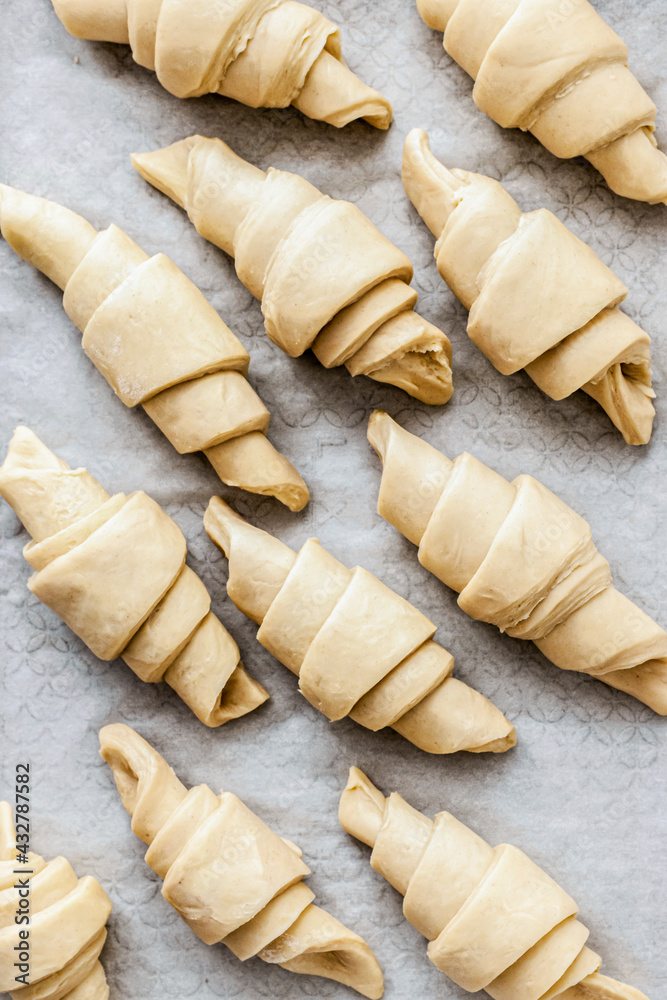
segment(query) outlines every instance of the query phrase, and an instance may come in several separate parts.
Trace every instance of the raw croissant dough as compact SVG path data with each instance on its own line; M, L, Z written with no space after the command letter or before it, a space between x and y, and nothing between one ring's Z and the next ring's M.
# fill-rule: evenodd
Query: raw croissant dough
M106 725L100 732L101 754L111 768L124 807L132 816L132 831L149 847L144 859L163 881L162 895L205 944L224 943L242 962L255 956L293 972L317 975L349 985L368 998L380 998L383 991L382 973L375 956L365 941L312 902L315 894L301 880L310 873L296 844L277 835L233 793L222 791L218 797L206 784L186 789L163 758L145 740L125 724Z
M465 991L485 990L495 1000L645 1000L649 999L642 992L597 973L602 960L584 945L590 932L577 918L578 909L574 900L520 850L506 843L493 848L448 812L439 813L433 821L414 809L396 792L386 798L357 767L352 767L340 802L339 817L343 829L372 848L371 865L404 897L403 910L406 919L429 940L428 958Z
M585 156L619 195L651 203L667 202L667 157L658 150L654 134L656 107L628 68L628 48L586 0L499 0L491 5L485 0L417 0L418 11L429 27L444 32L444 48L476 82L472 93L476 105L501 126L527 129L553 154L562 158Z
M494 624L512 636L533 640L544 656L563 669L587 673L637 698L662 715L667 714L667 634L652 619L612 586L609 564L595 549L588 523L531 476L522 475L510 483L466 452L452 462L428 443L404 430L384 412L376 411L370 417L367 438L384 463L377 511L419 548L419 563L459 594L458 603L473 618Z
M271 535L243 521L222 499L213 497L203 519L207 533L229 560L228 594L240 610L259 625L258 641L299 678L299 689L306 699L332 721L348 716L374 732L388 725L414 744L430 753L452 753L459 750L503 752L516 744L515 729L488 699L452 676L454 658L431 639L437 628L423 614L361 567L350 570L323 549L316 539L309 539L297 553Z
M53 0L54 9L67 30L75 37L130 45L135 62L156 72L159 82L172 94L181 98L217 93L252 107L287 107L291 104L308 116L340 127L360 117L380 129L387 129L392 119L392 108L386 97L360 81L342 59L340 30L314 8L288 0L162 0Z
M65 858L58 857L48 862L34 853L27 854L27 863L17 860L16 839L11 806L8 802L0 802L0 994L8 993L12 1000L108 1000L109 992L103 967L98 960L107 936L105 925L112 909L111 900L98 882L90 876L78 878ZM16 984L16 976L23 972L15 967L20 957L16 949L26 942L18 934L27 925L14 923L19 900L19 882L29 882L29 922L28 928L29 985Z
M73 469L46 448L33 432L21 426L14 433L7 456L0 469L0 492L33 538L24 548L24 556L36 572L27 583L30 590L62 619L101 660L120 658L145 682L166 681L206 726L217 726L252 711L270 697L264 688L245 672L236 643L210 609L211 598L199 577L185 564L186 541L176 523L144 492L111 496L84 468Z
M301 510L309 500L307 487L292 465L265 437L270 413L244 377L248 370L249 354L195 285L162 253L149 258L124 232L113 225L98 233L84 218L59 205L0 184L0 225L3 236L16 252L64 290L64 309L83 334L83 349L120 398L129 408L140 404L180 454L203 450L223 482L253 492L277 497L292 510Z
M650 437L654 415L649 336L617 308L628 290L591 250L546 209L524 214L497 180L458 169L450 171L431 154L427 133L415 128L406 137L403 159L403 182L408 196L436 238L435 256L441 276L470 312L468 335L503 375L523 369L549 397L561 400L581 388L602 406L629 444L646 444Z
M269 168L267 174L240 158L222 140L193 136L153 153L134 154L131 161L144 178L184 208L199 233L234 257L239 278L261 303L268 337L294 358L310 348L327 369L344 363L352 375L362 374L399 387L424 402L441 405L451 397L451 345L444 334L413 311L418 295L408 286L414 272L408 258L375 228L369 219L351 202L330 199L299 175Z

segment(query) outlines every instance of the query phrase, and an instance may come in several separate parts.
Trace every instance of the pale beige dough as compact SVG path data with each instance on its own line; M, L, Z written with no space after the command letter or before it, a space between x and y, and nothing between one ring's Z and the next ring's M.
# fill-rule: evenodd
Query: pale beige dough
M432 639L437 627L418 610L361 567L348 569L311 537L297 553L271 535L247 523L218 497L213 497L203 519L207 533L229 559L228 594L239 609L259 625L258 641L299 678L299 689L306 699L332 722L348 716L373 732L389 726L420 748L432 753L452 753L459 750L503 752L516 744L515 729L489 700L453 676L454 658Z
M145 860L164 881L162 894L201 940L208 944L225 943L241 962L255 956L294 972L317 975L343 983L372 1000L382 997L383 981L380 967L368 944L325 911L313 904L314 894L301 880L311 872L296 845L276 834L232 792L215 793L205 784L187 790L164 759L140 736L126 725L112 724L100 730L101 755L110 766L125 809L132 815L132 831L148 845Z
M31 591L64 621L101 660L119 657L145 682L167 681L206 726L216 726L250 712L269 698L267 691L245 672L237 644L210 609L211 599L202 580L185 564L186 540L175 522L145 492L110 496L85 469L73 469L47 449L29 428L18 427L0 470L0 494L12 507L33 538L24 548L25 557L36 572L27 583Z
M445 404L452 394L451 345L443 332L414 312L418 294L409 287L413 272L409 259L383 235L353 203L329 198L300 176L271 168L265 173L239 157L222 140L193 136L165 148L131 157L135 167L144 178L183 207L200 234L234 257L238 277L261 303L268 337L290 356L297 357L310 348L325 368L344 365L352 375L362 375L399 387L425 403Z
M276 497L292 510L301 510L309 500L308 488L296 470L266 437L270 414L245 377L249 362L248 353L196 286L162 253L149 258L129 237L114 225L99 233L80 216L59 205L0 184L0 228L4 237L18 254L53 280L64 291L63 306L82 333L82 348L127 407L142 406L180 454L204 450L223 482L253 492Z
M53 0L54 9L66 29L75 37L130 45L135 62L156 72L159 81L172 95L182 98L218 93L254 108L294 106L310 117L340 127L361 117L379 129L388 129L392 119L392 106L382 94L362 82L345 63L342 55L340 30L316 9L291 0L172 0Z
M662 715L667 715L667 633L613 586L608 562L596 550L588 523L531 476L521 475L511 483L466 452L452 461L424 441L400 427L388 414L375 410L368 424L368 439L383 462L377 512L419 548L419 562L459 594L458 603L471 617L494 624L512 636L533 640L544 655L562 669L587 673L637 698Z
M649 336L617 307L627 294L627 288L591 250L546 209L525 214L497 180L456 168L450 171L431 153L427 132L414 128L405 139L402 174L405 191L436 238L435 255L440 275L469 311L468 335L503 375L523 369L550 398L560 400L581 389L602 406L628 444L645 444L650 439L654 415Z
M404 896L403 911L407 920L429 940L428 958L458 985L472 994L483 989L496 1000L649 1000L641 991L599 974L601 959L585 945L590 932L577 918L578 909L574 900L520 850L505 843L494 848L448 812L439 813L432 821L409 805L397 792L385 797L358 768L352 767L339 806L339 821L347 832L372 848L371 865Z
M60 856L48 862L31 852L25 862L18 860L12 808L8 802L0 802L0 993L6 993L14 1000L108 1000L109 992L103 968L98 959L106 939L106 923L112 909L112 903L102 886L91 876L77 877L68 861ZM14 923L19 901L18 881L29 882L29 985L18 984L15 977L24 971L15 967L20 957L16 950L24 943L19 934L27 925Z
M667 158L658 148L654 133L657 108L628 68L628 49L587 0L497 0L492 5L484 0L416 0L420 15L431 28L444 32L444 48L475 81L472 97L478 107L500 125L529 131L553 154L562 158L585 156L602 174L610 188L619 195L651 203L667 202Z

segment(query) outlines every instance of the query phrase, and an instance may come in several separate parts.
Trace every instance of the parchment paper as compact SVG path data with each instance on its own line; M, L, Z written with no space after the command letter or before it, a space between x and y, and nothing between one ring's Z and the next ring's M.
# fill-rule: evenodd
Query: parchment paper
M340 130L306 119L295 111L252 110L216 97L179 102L131 60L129 48L76 40L66 33L47 0L3 1L1 179L69 206L101 228L118 223L149 253L164 251L196 282L251 351L250 378L272 412L271 437L294 461L310 485L313 500L299 516L272 502L223 487L201 454L180 458L144 413L125 409L80 349L80 335L64 314L58 289L0 244L3 404L0 412L2 453L17 422L25 422L73 466L85 464L110 492L144 489L167 508L187 534L191 564L211 589L214 609L236 636L249 670L271 690L272 700L259 710L218 730L206 730L167 686L142 684L121 662L101 663L25 588L30 569L20 554L26 538L9 508L2 504L2 726L0 758L2 798L12 794L15 763L29 757L34 773L33 846L47 856L64 853L80 874L96 874L115 902L103 959L114 997L126 1000L171 997L349 997L352 992L326 980L296 976L253 959L243 966L225 949L200 943L164 901L98 752L97 730L110 721L126 721L154 743L186 783L233 789L275 829L302 845L320 903L370 941L385 969L387 998L467 996L428 963L424 940L402 918L399 896L368 866L369 851L343 834L335 814L349 764L359 764L385 792L396 789L426 812L448 809L493 843L510 842L522 848L576 897L606 971L661 1000L667 980L665 723L636 701L586 676L570 676L547 663L534 648L464 616L451 593L417 564L416 551L375 513L380 467L364 436L370 410L379 406L453 456L466 448L506 476L533 473L588 519L621 589L665 625L667 450L664 443L667 294L664 243L667 210L616 198L590 165L556 160L529 136L502 130L474 108L471 80L445 55L439 35L424 26L412 0L316 0L343 29L345 57L363 79L389 95L396 119L387 135L359 122ZM182 211L143 182L130 166L129 152L156 148L195 132L220 137L256 164L296 170L334 197L351 198L414 260L421 313L447 331L454 346L455 394L445 408L430 408L389 387L322 368L311 355L292 361L266 339L258 302L240 285L229 258L196 235ZM429 130L434 152L449 164L493 174L528 211L545 205L593 247L631 289L625 308L651 335L658 415L650 447L628 448L596 405L580 393L560 403L547 400L523 374L506 378L497 373L465 336L466 314L436 273L431 237L404 195L400 180L401 142L413 125ZM226 563L204 534L201 518L210 495L218 491L246 517L296 546L314 534L342 561L367 567L439 623L438 639L456 656L457 674L493 699L518 726L519 746L504 755L427 756L390 731L373 734L348 721L331 725L298 695L294 677L257 644L254 627L225 598ZM619 0L596 0L601 13L629 44L631 65L659 107L658 134L667 146L667 77L664 70L665 0L630 5Z

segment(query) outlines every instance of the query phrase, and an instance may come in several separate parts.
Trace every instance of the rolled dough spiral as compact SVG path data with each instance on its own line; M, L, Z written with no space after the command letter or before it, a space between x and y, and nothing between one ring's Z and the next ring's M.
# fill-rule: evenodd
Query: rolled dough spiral
M84 218L59 205L0 184L0 229L10 246L63 290L64 309L83 334L82 348L126 406L133 407L140 404L181 455L202 449L223 482L256 493L274 496L293 510L301 510L309 500L308 488L289 461L265 437L270 414L246 379L249 361L248 353L196 286L162 253L149 258L125 233L114 225L98 233Z
M312 902L315 894L301 880L310 873L296 844L277 835L233 793L222 791L218 796L205 784L186 790L165 760L140 736L126 725L112 724L100 730L101 755L110 766L123 804L132 817L132 831L149 847L144 860L164 881L161 894L205 944L224 943L242 962L255 956L293 972L317 975L340 982L375 1000L383 995L382 973L374 954L365 941Z
M109 992L103 967L98 959L107 937L106 923L112 908L111 900L100 884L90 876L78 878L67 860L61 856L47 862L39 856L30 852L25 863L17 860L16 838L11 805L0 801L0 993L7 993L14 1000L108 1000ZM23 942L18 933L27 925L14 923L19 900L18 882L28 882L29 922L28 929L29 985L16 984L16 977L21 972L15 966L19 959L17 950Z
M453 462L430 445L401 428L385 412L375 411L370 418L367 438L384 463L377 511L419 548L419 562L458 594L458 605L473 618L494 624L511 636L533 640L542 653L561 669L587 673L639 699L661 715L667 714L667 633L612 585L609 563L597 552L588 523L535 479L525 474L510 482L465 452Z
M399 387L425 403L443 404L451 397L451 345L444 333L414 312L418 294L408 286L414 272L408 258L375 228L371 221L351 202L330 199L299 175L273 169L265 173L239 157L222 140L192 136L163 149L131 156L134 166L144 178L186 210L198 233L234 257L238 277L261 303L268 337L290 356L297 357L310 348L327 369L344 364L352 375L362 374Z
M585 945L590 931L577 919L578 908L573 899L519 849L505 843L494 848L448 812L441 812L431 821L394 792L387 799L357 767L352 767L340 803L339 820L346 831L373 849L370 865L404 896L403 911L407 920L429 940L428 957L438 968L469 993L483 989L495 1000L612 1000L649 1000L642 992L598 973L602 960Z
M361 117L379 129L387 129L392 119L392 107L384 96L358 79L342 59L340 30L314 8L289 0L102 0L53 0L54 9L67 30L75 37L130 45L135 62L156 72L159 82L172 94L181 98L217 93L250 106L285 108L291 104L309 117L340 127Z
M271 535L245 522L219 498L213 497L203 520L208 534L229 560L228 594L240 610L259 625L258 641L299 678L299 689L308 701L332 721L348 717L374 732L388 725L422 750L439 754L467 750L473 752L503 752L516 744L516 730L489 700L453 676L454 658L431 638L437 629L422 613L360 566L350 570L310 538L297 553Z
M602 175L611 189L622 196L651 203L667 202L667 157L658 149L654 135L656 107L628 68L628 48L586 0L423 0L417 0L418 11L429 27L444 32L444 48L475 81L473 98L477 106L502 127L517 127L530 132L551 152L561 158L585 156Z
M498 181L460 169L449 170L432 155L426 131L413 129L406 138L403 157L403 182L408 196L436 238L435 255L440 275L469 311L468 335L503 375L523 369L546 394L559 401L581 388L602 406L629 444L646 444L650 438L654 415L649 336L618 308L628 289L594 253L545 208L525 214Z
M8 502L33 538L24 548L24 556L36 572L27 583L30 590L62 619L102 661L120 657L145 682L166 681L205 725L214 727L252 711L270 697L264 688L247 674L241 662L238 645L210 609L211 597L199 577L185 563L186 541L176 523L144 492L111 496L84 468L73 469L49 451L31 430L18 427L0 470L0 494Z

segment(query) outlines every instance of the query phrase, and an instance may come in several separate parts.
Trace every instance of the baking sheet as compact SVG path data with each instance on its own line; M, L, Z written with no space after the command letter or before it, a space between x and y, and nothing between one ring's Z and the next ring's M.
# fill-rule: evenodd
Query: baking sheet
M402 919L399 896L368 866L369 851L342 833L335 815L349 764L358 764L387 792L395 788L426 812L448 809L491 841L518 844L575 896L605 970L660 1000L667 977L664 942L666 805L665 722L634 700L585 676L570 676L547 663L531 644L511 640L459 612L453 595L417 564L415 550L375 513L380 464L364 439L367 416L379 406L453 456L466 448L509 478L526 471L539 478L588 519L621 589L665 625L665 544L667 453L664 442L667 288L664 238L667 209L621 200L582 162L557 162L530 137L502 130L474 109L470 79L443 53L440 36L423 25L411 0L319 0L319 6L342 27L349 65L393 100L396 121L386 135L358 122L340 131L287 111L255 111L216 97L179 102L131 60L129 48L76 40L66 33L47 0L2 3L3 32L0 177L8 183L66 204L102 228L115 221L150 253L165 251L198 284L251 351L251 381L272 411L271 438L297 465L313 491L309 507L297 516L273 502L222 487L202 455L179 457L143 412L126 410L81 351L79 334L64 314L58 289L0 243L3 405L0 410L2 452L16 423L25 422L71 465L86 464L110 492L144 489L167 508L188 535L189 562L210 587L214 609L237 638L249 670L270 689L273 700L250 716L210 732L167 687L144 685L120 662L101 663L26 589L25 536L9 508L2 503L0 794L11 796L15 763L29 757L33 774L33 847L45 855L66 854L80 874L96 874L115 902L103 959L113 996L127 1000L166 997L348 997L351 991L322 979L294 976L254 959L243 966L225 949L200 943L163 899L97 750L97 730L106 723L125 720L156 745L186 783L233 789L280 833L299 842L314 873L309 880L321 904L370 941L385 969L387 997L461 998L466 995L427 962L424 940ZM196 235L183 213L130 169L129 153L156 148L195 132L220 137L257 165L297 170L332 196L353 199L414 261L421 313L448 332L454 347L455 394L445 408L430 408L389 387L322 368L311 355L291 361L265 338L258 302L239 284L230 259ZM658 414L650 447L628 448L596 405L581 394L559 403L546 400L525 375L501 377L465 337L465 312L436 274L431 237L404 196L400 180L401 141L413 125L428 129L435 154L448 162L501 179L526 211L546 206L589 243L630 287L626 311L651 333ZM391 731L373 735L348 720L331 725L298 695L294 678L255 642L255 628L225 598L226 562L205 536L201 518L209 496L221 492L245 517L296 546L313 534L340 559L367 567L440 624L438 639L456 656L457 674L493 699L517 725L519 744L505 755L426 756ZM667 34L667 3L597 0L598 9L629 44L631 64L659 107L658 133L667 144L667 90L662 43Z

